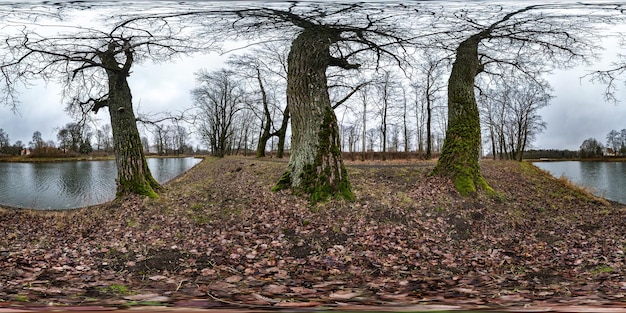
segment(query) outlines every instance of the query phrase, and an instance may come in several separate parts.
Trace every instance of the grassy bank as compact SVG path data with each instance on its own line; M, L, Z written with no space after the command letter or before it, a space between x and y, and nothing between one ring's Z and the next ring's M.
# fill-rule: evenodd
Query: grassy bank
M434 162L349 163L348 168L357 201L331 201L314 205L285 191L273 193L269 190L286 167L286 162L269 159L228 158L207 159L168 185L159 199L129 198L98 206L65 212L45 212L25 210L0 210L0 298L11 303L95 304L126 305L140 302L203 306L246 305L262 307L332 305L340 303L374 304L459 303L492 307L534 305L541 303L624 303L626 268L623 263L626 244L625 207L596 197L562 180L556 179L526 162L482 161L483 175L498 194L467 199L458 195L449 180L428 176Z

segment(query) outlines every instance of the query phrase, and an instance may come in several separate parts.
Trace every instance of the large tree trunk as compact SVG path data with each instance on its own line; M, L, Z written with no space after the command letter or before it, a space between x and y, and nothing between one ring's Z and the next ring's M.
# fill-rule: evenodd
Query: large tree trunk
M158 182L153 178L147 164L140 138L132 105L132 96L127 80L129 65L119 68L114 54L104 55L102 60L107 72L109 92L108 97L108 106L113 136L113 144L118 174L117 181L117 197L127 194L137 194L152 197L158 197L156 191L162 188ZM125 62L132 62L131 58Z
M332 60L329 51L330 45L338 35L324 28L305 29L293 42L288 58L287 104L291 114L292 139L290 160L287 170L273 189L277 190L291 188L295 191L309 194L312 201L317 201L332 197L351 199L354 197L342 160L339 131L336 117L332 109L328 93L326 70Z
M457 190L463 195L468 195L476 193L478 188L492 190L481 175L478 161L481 137L480 136L480 125L479 112L475 98L474 87L475 76L481 71L477 52L480 38L476 36L472 36L460 44L456 51L456 57L448 83L448 127L441 155L433 173L440 175L451 177Z

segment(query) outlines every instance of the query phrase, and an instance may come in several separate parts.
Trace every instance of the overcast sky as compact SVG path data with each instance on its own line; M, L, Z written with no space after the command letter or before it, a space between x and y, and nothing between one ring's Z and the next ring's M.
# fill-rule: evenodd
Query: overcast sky
M556 70L548 78L554 90L554 98L549 106L540 111L547 126L546 131L538 136L532 147L577 150L584 139L592 137L604 142L607 133L613 129L620 130L626 127L626 89L623 83L619 82L618 98L623 102L616 104L604 102L602 94L606 86L592 83L587 80L580 80L580 76L592 69L605 68L614 59L618 49L615 41L607 45L606 57L599 63L589 68L580 67L566 71ZM201 68L218 69L227 57L215 53L177 60L166 64L147 64L135 65L129 79L135 106L140 108L141 113L152 113L181 110L191 105L190 90L195 86L194 73ZM11 144L19 140L26 144L31 140L34 131L41 131L44 140L56 140L57 129L73 120L64 112L59 86L55 84L46 85L40 84L22 91L20 98L21 103L16 114L8 107L0 105L0 126L9 136ZM100 111L96 117L104 123L108 123L108 112Z
M540 134L533 146L538 148L578 150L583 141L588 138L595 138L602 143L606 143L606 136L610 130L620 130L626 128L626 89L623 81L618 82L618 89L616 96L620 103L613 103L605 102L603 96L606 86L598 83L594 84L582 76L594 70L609 68L611 63L619 52L619 46L616 39L606 40L604 45L606 50L602 52L600 61L589 67L582 66L569 70L556 70L549 76L549 80L554 90L553 94L555 97L549 106L542 109L540 113L547 124L547 128L544 133Z
M189 91L196 85L194 73L203 67L210 70L221 68L227 57L216 53L200 54L175 60L164 64L144 64L134 66L129 81L133 97L134 106L142 114L148 115L169 112L175 113L190 107L192 103ZM45 141L52 140L56 142L56 136L58 128L75 121L64 111L65 106L62 102L60 85L53 83L47 84L40 82L36 85L22 90L20 94L20 103L17 114L13 112L10 107L0 105L0 127L7 133L12 144L19 140L26 144L31 141L33 132L40 131ZM100 126L109 123L109 116L105 108L93 116ZM147 134L151 141L153 136Z

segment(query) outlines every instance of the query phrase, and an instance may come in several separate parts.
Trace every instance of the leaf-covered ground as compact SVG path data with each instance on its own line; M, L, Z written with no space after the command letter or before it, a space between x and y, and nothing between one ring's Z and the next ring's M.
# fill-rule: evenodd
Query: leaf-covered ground
M269 191L287 166L285 162L268 159L226 158L207 159L169 185L159 199L132 197L113 203L65 212L0 209L0 305L169 305L195 307L299 307L303 306L453 304L494 308L565 304L626 305L626 272L624 251L626 247L625 206L594 197L525 163L482 161L483 174L498 194L465 198L458 195L446 179L426 176L435 163L418 161L392 164L350 163L348 169L357 198L354 202L330 201L313 205L287 191L276 193Z

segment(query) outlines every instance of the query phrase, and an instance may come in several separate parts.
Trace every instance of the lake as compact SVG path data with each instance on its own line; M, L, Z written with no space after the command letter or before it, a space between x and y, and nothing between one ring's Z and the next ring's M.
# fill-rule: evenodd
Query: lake
M109 201L115 198L117 171L114 159L105 161L78 161L31 163L0 163L0 205L22 208L47 209L68 209L89 206ZM172 179L183 173L201 161L202 159L190 158L148 158L147 163L154 177L158 182L163 183Z
M626 163L618 162L591 162L569 161L558 161L556 162L535 162L534 165L549 172L554 176L558 178L565 177L577 185L582 186L588 189L598 196L611 200L626 203Z

